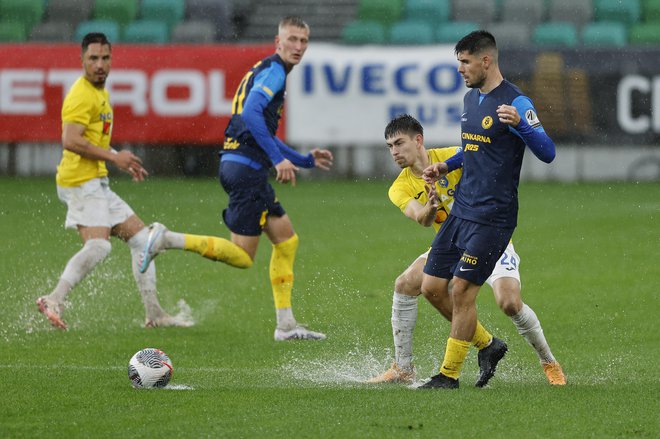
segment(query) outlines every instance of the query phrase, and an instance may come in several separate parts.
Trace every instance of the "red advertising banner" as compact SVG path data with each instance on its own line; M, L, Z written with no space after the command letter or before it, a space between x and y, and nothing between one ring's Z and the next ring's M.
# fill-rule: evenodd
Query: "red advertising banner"
M112 68L106 86L109 91L114 111L113 143L218 145L223 141L224 131L230 116L233 95L244 74L260 59L274 52L273 45L237 45L179 46L119 45L113 48ZM24 45L0 45L0 142L58 142L61 137L61 104L66 93L75 80L82 75L79 45Z

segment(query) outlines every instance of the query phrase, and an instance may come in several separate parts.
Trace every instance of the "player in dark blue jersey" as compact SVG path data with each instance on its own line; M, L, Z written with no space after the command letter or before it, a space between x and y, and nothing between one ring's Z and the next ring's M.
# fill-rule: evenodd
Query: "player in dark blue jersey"
M246 251L252 261L255 256L261 234L265 232L272 244L272 253L270 263L270 277L276 309L277 325L274 336L276 340L305 339L325 339L325 334L312 331L298 324L291 310L291 293L293 285L293 266L298 243L298 237L287 214L276 197L273 188L268 181L269 169L275 167L278 182L295 184L298 167L329 169L332 163L332 154L329 150L314 149L308 155L303 155L290 148L277 138L276 134L285 99L287 74L301 61L307 48L309 39L309 26L299 17L286 17L279 22L278 34L275 38L276 53L256 63L243 78L233 99L232 117L226 129L220 164L219 177L222 186L229 196L229 205L223 212L223 218L231 232L231 241Z
M453 315L450 335L440 373L424 384L422 388L457 388L461 369L474 334L477 320L476 298L480 288L490 274L509 243L517 222L518 200L517 192L524 151L527 145L540 160L549 163L555 158L555 145L542 128L531 101L514 85L503 78L498 65L498 52L494 37L486 31L474 31L463 38L454 46L459 64L458 70L470 90L465 96L461 121L462 152L443 163L436 163L424 170L424 178L430 185L457 167L463 166L463 174L457 189L454 206L444 226L435 237L424 270L422 289L426 295L447 294L449 280L453 278ZM489 381L507 350L506 343L495 338L490 346L479 352L480 377L475 385L482 388Z

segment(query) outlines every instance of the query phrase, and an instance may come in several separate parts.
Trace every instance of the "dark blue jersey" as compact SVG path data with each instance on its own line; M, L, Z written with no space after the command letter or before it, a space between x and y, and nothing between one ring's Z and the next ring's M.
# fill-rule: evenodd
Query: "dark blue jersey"
M225 131L225 140L220 155L229 152L245 156L259 163L265 167L269 167L281 161L283 157L273 139L278 128L285 98L287 70L279 55L274 54L257 62L243 78L235 94L232 105L232 117ZM260 125L256 135L249 129L246 117L250 122L250 117ZM260 114L247 114L253 109ZM252 102L257 102L257 105L247 105Z
M517 225L518 199L518 186L525 147L525 143L518 133L508 125L500 122L496 110L501 104L512 105L514 100L523 95L520 89L504 79L501 84L486 95L481 96L479 89L473 89L464 96L464 109L461 118L463 157L463 174L459 184L451 214L474 222L501 227L512 228Z

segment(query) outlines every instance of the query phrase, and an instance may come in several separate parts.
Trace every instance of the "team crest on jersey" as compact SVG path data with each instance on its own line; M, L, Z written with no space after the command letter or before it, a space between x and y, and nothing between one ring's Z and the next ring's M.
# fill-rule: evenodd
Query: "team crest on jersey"
M493 124L493 119L491 116L487 116L483 118L482 123L482 127L485 129L489 129Z
M448 186L448 181L446 177L441 177L437 182L440 187L445 188Z
M538 117L533 109L528 109L525 113L525 117L528 124L534 128L538 128L541 124L538 118Z

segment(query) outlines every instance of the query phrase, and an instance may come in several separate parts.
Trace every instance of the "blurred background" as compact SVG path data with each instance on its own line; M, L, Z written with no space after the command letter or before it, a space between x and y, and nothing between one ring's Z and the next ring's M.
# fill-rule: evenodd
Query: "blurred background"
M330 147L336 155L336 167L331 173L303 172L309 178L388 178L399 173L384 145L383 129L392 116L406 111L416 117L425 125L427 147L460 145L460 114L465 88L457 71L453 44L470 31L486 28L495 35L500 52L500 66L506 78L518 85L533 101L543 125L558 146L558 159L548 167L528 154L523 170L523 179L545 181L660 181L660 0L19 0L17 0L0 0L0 175L53 175L60 156L60 112L63 95L81 73L79 45L82 36L91 31L104 32L113 43L113 69L107 84L115 111L113 146L131 149L143 157L152 175L213 176L217 171L217 153L231 110L232 96L243 75L255 62L273 52L278 20L287 15L299 15L311 26L311 44L301 64L290 74L287 85L288 98L280 134L287 143L303 152L315 147Z

